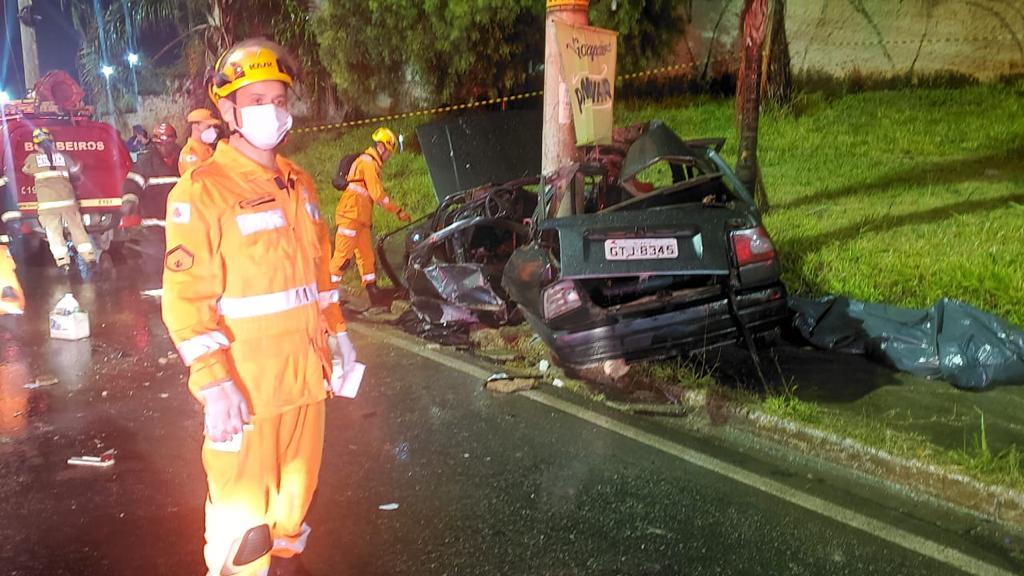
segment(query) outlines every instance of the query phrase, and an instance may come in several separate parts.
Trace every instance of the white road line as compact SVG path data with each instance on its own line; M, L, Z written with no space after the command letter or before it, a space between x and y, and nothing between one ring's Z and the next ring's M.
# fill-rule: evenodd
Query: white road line
M544 405L696 465L765 493L872 535L970 574L1000 576L1014 576L1012 573L954 549L761 476L697 451L682 446L660 437L537 390L519 394ZM420 342L411 342L411 338L379 330L372 330L350 323L350 329L362 335L385 340L397 347L482 380L490 376L490 371L426 347Z

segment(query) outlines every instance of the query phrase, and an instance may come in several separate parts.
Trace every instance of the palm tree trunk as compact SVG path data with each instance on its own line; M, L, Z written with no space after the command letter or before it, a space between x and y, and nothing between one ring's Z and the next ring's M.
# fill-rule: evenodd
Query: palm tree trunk
M771 0L767 27L766 40L762 61L761 92L762 101L780 107L787 105L791 101L793 90L790 57L785 21L786 5L785 0Z

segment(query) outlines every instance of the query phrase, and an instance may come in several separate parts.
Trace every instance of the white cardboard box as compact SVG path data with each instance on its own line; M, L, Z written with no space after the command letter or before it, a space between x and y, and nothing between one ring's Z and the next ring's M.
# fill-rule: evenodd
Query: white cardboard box
M70 340L78 340L90 337L90 326L88 313L84 312L78 312L69 315L51 314L49 319L50 325L50 336L55 339Z

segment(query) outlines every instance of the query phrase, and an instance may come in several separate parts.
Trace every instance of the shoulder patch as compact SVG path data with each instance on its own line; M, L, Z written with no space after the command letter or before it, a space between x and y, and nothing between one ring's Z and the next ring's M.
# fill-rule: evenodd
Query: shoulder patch
M169 213L171 222L178 224L186 224L190 222L191 206L189 202L172 202Z
M165 267L172 272L181 272L191 269L194 263L194 255L185 247L179 244L168 251L165 258Z

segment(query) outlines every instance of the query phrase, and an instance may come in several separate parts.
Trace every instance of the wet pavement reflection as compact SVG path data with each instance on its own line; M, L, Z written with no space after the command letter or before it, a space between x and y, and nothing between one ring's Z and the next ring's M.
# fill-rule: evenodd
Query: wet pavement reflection
M949 568L805 510L796 508L652 449L520 397L493 396L471 377L373 339L355 338L361 359L369 366L367 381L356 400L333 400L328 406L327 439L319 491L308 519L313 530L305 558L286 567L293 574L349 575L500 574L616 575L621 574L947 574ZM128 261L101 268L90 283L40 266L22 269L28 301L26 316L0 319L0 573L22 575L202 574L202 519L205 485L199 455L202 425L199 407L186 391L186 373L159 318L159 300L141 294L156 280ZM73 293L90 316L92 337L74 343L49 339L47 314L66 292ZM116 450L113 467L68 466L68 457L97 455Z

